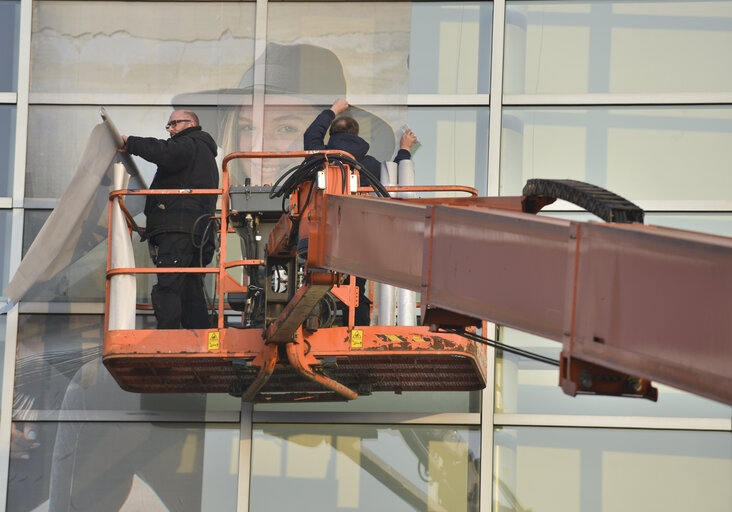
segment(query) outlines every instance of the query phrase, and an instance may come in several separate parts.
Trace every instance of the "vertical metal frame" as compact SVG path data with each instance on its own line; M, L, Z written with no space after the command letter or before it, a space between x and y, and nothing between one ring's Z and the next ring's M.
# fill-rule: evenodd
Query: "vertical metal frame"
M502 122L503 86L503 67L506 0L494 0L493 5L491 74L489 117L488 168L486 188L488 196L499 196ZM480 512L492 512L494 499L493 493L494 415L494 405L496 385L495 378L495 350L490 347L487 351L487 387L482 391L481 410L481 458ZM499 329L493 324L484 324L484 336L492 337L497 335Z
M30 82L30 60L32 0L20 0L20 18L18 54L18 75L16 105L15 149L13 175L11 244L9 257L10 275L14 273L19 265L22 255L22 243L12 243L16 241L22 241L24 216L23 203L25 187L25 178L27 135L28 101ZM10 443L12 422L15 368L18 322L18 309L16 305L7 315L5 348L3 359L3 376L0 391L0 509L5 510L7 505Z

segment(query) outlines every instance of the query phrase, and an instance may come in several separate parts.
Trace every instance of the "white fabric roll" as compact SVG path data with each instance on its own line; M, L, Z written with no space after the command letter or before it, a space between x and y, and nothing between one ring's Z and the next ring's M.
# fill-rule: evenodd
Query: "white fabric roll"
M136 294L136 277L132 275L116 275L111 278L110 289L109 318L109 330L135 329ZM135 267L134 255L132 242L123 213L116 198L113 204L111 242L112 246L111 263L111 268L130 268ZM126 189L129 176L123 164L114 163L114 190Z

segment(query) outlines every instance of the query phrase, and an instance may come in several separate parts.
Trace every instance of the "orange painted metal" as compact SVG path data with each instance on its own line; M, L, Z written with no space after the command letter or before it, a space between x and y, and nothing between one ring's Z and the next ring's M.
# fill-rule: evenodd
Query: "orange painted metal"
M329 328L310 332L299 328L315 300L337 282L339 272L422 292L422 316L439 324L463 316L488 320L562 342L562 387L568 392L619 393L655 397L649 378L732 405L732 239L649 226L581 223L526 214L551 202L551 198L523 198L400 201L345 195L338 177L326 180L327 191L315 190L305 206L306 185L293 197L292 210L300 214L300 241L307 237L306 283L267 330L223 329L224 293L219 294L219 329L195 331L111 331L105 337L104 362L123 387L150 392L200 391L237 393L256 401L350 399L354 392L479 389L485 385L485 348L463 338L418 327ZM314 151L291 154L240 153L225 157L224 190L228 187L227 162L242 155L256 157L309 156ZM219 272L218 283L225 283L226 262L217 269L195 269L199 272ZM228 194L224 194L221 230L227 232ZM116 269L109 276L140 269Z
M368 198L328 196L330 235L326 245L325 267L405 288L422 291L422 316L429 321L431 307L491 321L562 342L569 376L580 375L571 368L575 357L580 368L587 363L648 380L654 380L732 405L732 277L732 238L640 225L580 223L496 209L426 206ZM392 253L401 255L395 263Z
M478 197L478 192L476 188L465 186L421 186L386 186L385 189L389 192L421 192L444 193L466 193L474 197ZM358 187L357 192L361 194L368 194L373 192L372 187Z
M265 330L265 336L268 342L291 342L295 334L320 300L337 282L337 274L331 273L317 273L308 275L308 281L300 287L281 313Z
M358 397L357 393L341 383L321 373L317 373L313 370L313 366L319 366L319 361L309 349L306 353L304 344L295 342L286 344L286 349L289 362L296 371L317 385L340 396L346 400L352 400Z
M486 382L486 348L457 335L431 331L425 327L373 327L353 328L339 327L318 330L312 334L302 330L295 343L286 344L291 355L277 358L277 344L266 344L261 335L261 330L245 329L109 331L105 337L104 364L123 389L135 392L173 393L186 392L229 393L254 401L345 399L349 389L359 394L376 392L441 391L462 391L482 389ZM209 333L215 333L219 340L219 348L210 348ZM295 365L289 357L296 359Z
M228 291L246 291L246 283L237 283L225 272L232 267L265 264L259 260L222 261L219 268L137 268L109 269L106 277L131 273L217 273L219 321L217 329L195 330L105 330L103 362L123 389L136 392L168 393L191 392L231 393L249 401L346 400L374 391L451 390L475 390L485 386L485 348L457 335L431 332L425 327L340 327L307 331L300 327L316 299L341 281L338 273L318 270L316 264L323 260L325 235L328 230L326 196L319 191L310 198L311 204L299 211L309 239L308 256L308 277L296 296L264 333L261 329L231 329L223 327L224 296ZM312 155L317 152L292 153L244 153L228 155L224 161L223 190L229 190L227 162L240 157L274 158ZM337 193L348 192L339 171L326 181L326 191ZM352 276L351 285L336 287L335 294L344 296L346 304L355 306L357 298ZM222 194L221 232L228 232L228 194ZM113 192L110 201L125 194L155 194L160 191ZM304 205L305 186L293 200ZM226 254L225 237L221 238L221 254ZM210 190L186 191L182 193L210 193ZM353 325L353 310L351 306L349 324ZM108 251L108 269L112 260Z

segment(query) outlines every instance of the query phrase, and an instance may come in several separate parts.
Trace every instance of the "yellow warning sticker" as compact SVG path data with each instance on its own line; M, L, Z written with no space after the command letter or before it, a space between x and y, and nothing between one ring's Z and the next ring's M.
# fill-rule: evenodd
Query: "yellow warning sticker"
M363 348L363 330L354 329L351 333L351 348Z
M220 335L219 331L212 331L208 333L208 350L220 350Z

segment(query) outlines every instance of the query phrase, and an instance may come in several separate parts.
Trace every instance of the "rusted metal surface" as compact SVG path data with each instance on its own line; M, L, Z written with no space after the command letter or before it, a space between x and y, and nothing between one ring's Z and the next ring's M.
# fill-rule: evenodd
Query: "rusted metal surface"
M241 395L242 401L253 402L261 390L270 379L275 369L278 357L278 349L276 344L265 344L260 353L252 362L252 366L259 367L259 371L254 379ZM235 386L242 384L238 382L234 385L230 385L228 392L232 393L236 391Z
M579 393L588 393L600 395L639 397L657 401L658 395L657 389L652 386L649 380L609 369L603 366L584 361L579 358L563 353L560 358L560 385L565 393L571 396L575 396Z
M428 304L497 323L556 340L562 340L568 262L570 261L569 222L506 211L484 211L434 206L430 212L430 233L426 233L423 266L424 271L422 293L424 309Z
M288 359L293 368L300 374L317 385L340 396L346 400L352 400L358 397L357 393L341 383L321 373L316 373L311 366L320 364L310 348L306 354L304 350L304 344L300 343L288 343L286 347Z
M337 274L331 273L315 273L308 276L309 281L298 289L292 299L285 307L281 314L266 328L266 339L271 342L284 342L291 341L298 329L305 321L320 300L337 282Z
M251 401L320 400L346 399L343 392L333 396L333 387L349 389L358 393L422 391L461 391L482 389L486 382L486 348L454 334L430 332L426 327L367 327L350 330L344 326L309 333L305 330L293 348L298 358L305 358L308 373L318 375L314 380L293 365L290 359L277 358L276 344L267 345L260 330L225 329L204 331L219 333L220 349L209 349L208 333L188 330L161 330L111 331L105 339L103 359L105 365L123 389L130 391L162 393L197 392L231 393ZM325 386L319 380L322 375L331 386Z
M417 292L421 286L422 264L422 247L424 242L425 206L380 199L327 195L328 208L325 220L326 228L322 261L313 261L315 265L385 283L394 284Z
M570 394L588 390L587 372L603 376L611 385L594 386L596 392L636 394L653 398L649 378L732 405L732 239L647 226L579 223L526 214L544 206L550 198L448 201L399 201L316 193L308 200L302 187L295 199L301 209L300 236L308 238L306 267L311 279L266 330L223 329L224 292L219 294L219 329L191 331L106 331L103 362L124 389L148 392L230 392L254 401L350 399L353 392L481 389L485 384L485 348L456 335L431 332L422 327L328 328L311 333L300 328L318 299L337 281L336 275L316 269L346 273L422 292L423 318L456 321L447 312L490 321L563 342L562 385ZM129 272L218 272L219 290L227 287L225 261L216 269L114 269L107 276ZM326 180L330 193L344 188L340 178ZM250 154L256 157L283 157L283 153ZM284 345L279 352L264 340ZM228 231L225 215L221 216L222 232ZM228 201L224 193L223 211L228 213ZM226 253L224 236L220 252Z
M565 319L569 335L564 341L565 351L590 362L658 381L732 405L732 257L732 239L677 230L648 226L582 224L576 226L577 246L575 297Z

